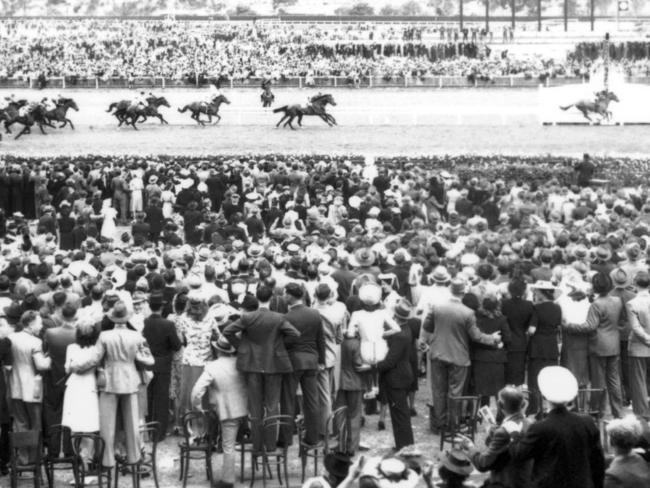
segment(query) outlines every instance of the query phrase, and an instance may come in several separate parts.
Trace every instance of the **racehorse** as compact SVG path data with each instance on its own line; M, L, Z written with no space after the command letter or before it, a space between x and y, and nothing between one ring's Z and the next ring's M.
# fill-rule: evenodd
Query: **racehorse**
M17 119L19 116L19 110L23 107L27 105L28 101L24 99L21 99L14 102L10 102L4 110L0 110L0 121L3 120L6 122L4 124L6 133L9 134L11 133L10 126L17 121Z
M36 123L43 134L47 133L43 130L43 125L48 125L54 127L48 123L46 116L46 110L39 102L24 115L20 115L16 118L15 122L22 124L25 127L16 135L15 139L17 139L23 135L31 133L31 127Z
M263 91L261 95L261 99L263 108L271 107L271 106L275 99L275 97L271 90L271 85L270 81L262 82L262 87Z
M276 125L278 128L282 122L286 121L282 127L288 126L295 131L295 127L291 124L297 116L299 126L302 126L302 120L303 116L318 116L330 126L337 125L336 121L332 115L326 112L326 106L329 104L336 106L336 102L331 94L319 94L312 98L307 106L303 106L298 104L292 105L287 105L273 110L274 113L284 112L284 115Z
M217 117L216 124L222 119L218 114L220 106L223 103L230 104L230 101L223 95L219 95L212 99L212 103L208 104L204 102L194 102L184 106L181 110L181 108L177 109L180 113L184 113L189 109L192 113L191 118L204 127L205 123L200 118L200 114L206 114L208 117L208 123L212 124L212 116Z
M156 117L160 120L161 124L167 124L167 122L164 118L158 111L159 107L164 106L169 108L170 104L165 97L153 97L151 96L146 99L148 106L143 109L139 109L135 120L127 121L126 119L128 115L132 118L136 114L134 109L131 114L129 111L133 101L124 99L118 102L111 103L107 111L109 113L115 110L112 114L119 120L118 128L125 122L137 129L134 124L140 122L145 122L148 116ZM141 121L137 119L144 117Z
M63 122L58 128L62 128L69 124L74 131L74 126L71 120L67 118L67 111L71 108L76 111L79 111L78 106L72 98L64 98L62 97L57 100L55 109L45 112L45 117L51 126L52 121Z
M597 97L595 101L584 99L569 105L559 107L564 111L565 111L574 106L581 111L584 117L591 122L593 121L589 115L589 113L599 114L601 117L600 121L605 120L609 121L612 115L608 108L611 101L619 102L618 97L612 92L605 90L597 93Z

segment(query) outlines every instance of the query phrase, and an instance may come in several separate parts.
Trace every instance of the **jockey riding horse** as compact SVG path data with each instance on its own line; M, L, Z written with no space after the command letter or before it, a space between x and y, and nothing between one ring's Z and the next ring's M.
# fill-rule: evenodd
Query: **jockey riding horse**
M271 90L272 80L267 78L262 81L261 87L263 91L261 95L261 100L264 108L270 107L274 101L275 97Z
M574 106L581 112L585 118L591 122L594 120L588 115L591 113L602 116L598 122L605 120L610 121L612 114L609 109L609 105L611 101L620 102L616 94L606 89L605 89L595 93L595 100L584 99L569 105L559 107L564 111L565 111Z
M322 94L320 93L315 96L308 99L308 106L303 106L298 104L292 105L288 105L278 108L273 111L275 113L283 112L285 114L276 125L277 128L284 122L283 127L289 126L292 129L296 130L292 123L295 118L298 118L298 123L301 127L303 116L318 116L330 126L337 125L336 121L332 115L326 112L326 106L329 104L335 106L336 102L331 94Z

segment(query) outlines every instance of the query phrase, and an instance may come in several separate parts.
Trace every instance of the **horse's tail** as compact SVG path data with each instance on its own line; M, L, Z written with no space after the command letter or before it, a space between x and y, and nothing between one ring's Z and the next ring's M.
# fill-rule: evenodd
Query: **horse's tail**
M569 104L571 105L564 106L560 106L560 109L564 111L565 111L572 107L575 104Z
M178 108L178 112L183 113L184 113L190 108L188 107L190 106L186 105L181 109L182 108Z
M105 112L110 112L114 109L116 108L117 104L116 102L110 104L108 110Z
M284 112L286 112L288 108L288 106L286 105L281 107L280 107L273 110L273 113Z

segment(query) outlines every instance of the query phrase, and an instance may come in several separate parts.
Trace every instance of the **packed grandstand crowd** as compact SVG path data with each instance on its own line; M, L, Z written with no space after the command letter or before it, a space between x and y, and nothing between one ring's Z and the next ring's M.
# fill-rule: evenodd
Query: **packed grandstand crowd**
M383 25L357 24L341 26L318 24L251 23L160 21L130 21L102 19L59 20L5 19L0 22L0 79L25 79L39 76L68 77L72 79L162 77L176 80L193 79L198 75L231 79L339 76L355 80L365 77L410 77L479 75L485 78L508 75L529 77L588 76L593 57L576 55L561 59L534 55L508 54L504 46L487 46L492 35L475 27L460 29L445 27L417 28L407 25ZM632 56L623 55L613 58L630 75L647 75L649 70L648 55L639 57L642 47Z
M326 461L332 487L363 470L350 459L365 446L360 431L363 402L368 416L377 400L388 406L397 450L415 443L410 415L424 415L426 406L413 401L421 369L430 371L431 429L439 435L448 421L447 395L471 393L487 406L496 397L505 429L522 433L522 444L514 436L508 460L489 463L468 438L440 458L439 473L452 486L460 486L475 466L497 478L514 469L525 480L549 477L565 486L602 486L605 467L596 423L569 415L564 406L578 394L578 386L604 389L609 397L592 397L590 411L599 422L607 416L615 467L633 455L645 477L650 469L632 449L647 435L650 412L645 374L650 341L645 322L621 312L647 297L650 284L650 197L647 161L552 158L452 157L367 159L354 156L225 155L209 157L5 157L0 172L0 363L14 368L8 385L14 432L42 428L48 450L58 454L61 444L49 428L61 422L75 433L99 432L107 447L100 465L136 464L140 455L137 428L144 419L156 421L159 439L182 430L183 414L200 407L208 388L219 418L224 462L218 486L231 487L235 477L234 445L241 420L247 417L254 450L275 451L292 443L293 429L269 436L260 424L262 410L294 416L296 387L301 384L301 450L317 447L332 409L345 405L350 435L337 446L336 462ZM555 455L533 434L527 438L524 414L544 418L539 394L551 402L554 413L539 425L565 414L564 431L578 421L582 427L570 436L574 451L544 470L530 470L529 459ZM126 448L114 452L116 410L128 417L123 426ZM45 396L37 396L30 376L41 370ZM269 340L255 332L256 319L279 335ZM1 430L11 429L2 390ZM152 374L137 375L135 364L155 364ZM1 436L0 460L9 462L7 437ZM420 476L402 471L414 488ZM587 458L585 471L571 472L582 460ZM29 460L29 451L17 451L21 461ZM507 479L506 487L530 486ZM630 410L639 417L618 421ZM385 408L376 426L385 428ZM21 347L31 351L24 366ZM544 369L559 363L567 370Z

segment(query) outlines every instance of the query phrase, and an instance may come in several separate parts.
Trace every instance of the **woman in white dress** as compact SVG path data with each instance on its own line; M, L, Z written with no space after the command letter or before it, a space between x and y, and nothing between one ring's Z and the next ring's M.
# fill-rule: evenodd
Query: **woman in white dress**
M103 207L100 214L103 218L103 221L101 229L101 236L107 239L112 240L116 240L117 232L116 223L117 211L111 205L111 201L112 200L108 199L103 201Z
M62 425L70 428L72 433L93 433L99 431L99 406L95 364L97 357L97 351L95 346L99 333L91 319L80 321L77 325L76 342L67 346L66 353L65 371L70 375L67 380L63 403ZM93 458L92 444L81 445L81 457L86 462ZM79 368L85 368L79 372Z
M172 190L173 186L173 182L169 182L165 185L165 189L162 191L161 198L163 204L162 209L163 216L167 219L172 217L173 213L173 206L175 202L175 195Z

